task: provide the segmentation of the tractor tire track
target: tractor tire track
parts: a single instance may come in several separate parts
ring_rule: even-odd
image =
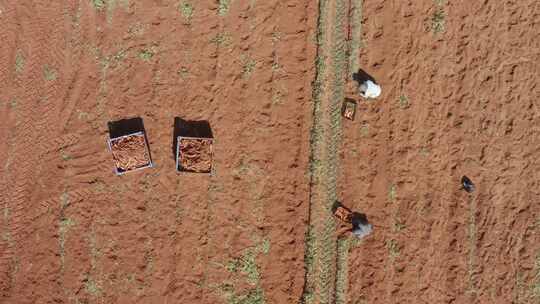
[[[25,258],[20,254],[28,235],[33,211],[32,197],[36,189],[35,183],[39,175],[39,147],[46,145],[54,134],[52,129],[54,113],[53,103],[46,101],[54,96],[59,87],[55,82],[58,72],[54,71],[54,77],[48,79],[44,74],[43,60],[52,56],[52,63],[57,64],[62,61],[62,48],[53,46],[52,52],[48,47],[51,42],[47,40],[51,35],[46,35],[47,28],[43,27],[43,23],[52,24],[53,29],[52,36],[56,37],[61,28],[53,25],[62,24],[60,17],[54,20],[45,20],[34,17],[40,16],[38,8],[33,3],[19,6],[9,13],[12,20],[19,20],[12,30],[13,44],[25,49],[25,63],[21,75],[8,82],[8,88],[12,89],[11,93],[16,103],[16,122],[12,132],[9,136],[13,138],[13,145],[9,147],[7,155],[13,155],[12,168],[3,168],[1,185],[2,193],[1,201],[5,211],[4,226],[3,234],[7,243],[2,246],[2,258],[0,262],[0,272],[2,284],[2,296],[8,298],[17,292],[13,290],[18,260]],[[31,37],[29,44],[20,45],[20,41],[25,41],[22,37]]]

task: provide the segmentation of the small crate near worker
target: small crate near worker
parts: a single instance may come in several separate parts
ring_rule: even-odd
[[[357,105],[356,101],[347,98],[344,102],[342,108],[342,115],[343,117],[352,121],[354,121],[356,112]]]
[[[350,209],[343,205],[339,202],[335,202],[333,206],[332,207],[332,212],[336,218],[343,222],[347,223],[351,223],[352,219],[352,215],[353,213]]]

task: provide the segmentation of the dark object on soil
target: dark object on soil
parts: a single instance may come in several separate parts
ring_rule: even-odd
[[[142,119],[138,117],[133,118],[124,119],[108,123],[109,133],[108,147],[112,154],[115,162],[115,174],[120,175],[129,172],[153,166],[150,152]]]
[[[356,101],[352,99],[346,98],[343,104],[342,109],[342,116],[350,120],[354,121],[356,110],[357,105]]]
[[[126,172],[149,167],[152,166],[144,133],[139,132],[134,134],[133,134],[111,139],[109,141],[109,147],[112,153],[115,164],[115,172],[120,175]]]
[[[178,137],[177,171],[182,171],[198,173],[210,173],[212,168],[212,149],[213,139],[209,138],[198,138]]]
[[[358,238],[362,238],[370,234],[373,230],[372,226],[368,221],[366,215],[358,212],[353,212],[348,208],[342,204],[337,200],[333,205],[331,210],[334,216],[335,216],[340,220],[346,223],[351,224],[352,228],[350,228],[346,231],[351,231],[354,236]]]
[[[358,83],[358,87],[359,86],[369,80],[370,81],[374,82],[372,83],[377,83],[377,81],[370,75],[362,69],[360,69],[355,73],[353,73],[352,78]]]
[[[469,193],[472,193],[475,189],[475,187],[473,183],[467,176],[463,176],[461,180],[462,186],[465,191]]]
[[[130,118],[116,121],[108,122],[109,136],[112,139],[141,132],[146,134],[142,118],[138,117]]]
[[[373,230],[372,226],[368,221],[366,215],[361,213],[353,212],[351,222],[353,227],[352,232],[357,238],[362,238],[370,234],[371,234],[372,230]]]

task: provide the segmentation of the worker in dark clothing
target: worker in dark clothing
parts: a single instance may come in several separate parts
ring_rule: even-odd
[[[463,176],[461,180],[462,186],[465,191],[469,193],[472,193],[475,189],[475,187],[473,183],[467,176]]]

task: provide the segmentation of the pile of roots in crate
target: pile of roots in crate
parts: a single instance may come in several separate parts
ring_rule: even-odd
[[[141,134],[139,135],[134,135],[122,137],[111,141],[111,150],[117,169],[121,171],[128,171],[147,166],[150,162],[149,154],[146,148],[145,136]]]
[[[178,170],[182,171],[200,173],[210,173],[212,166],[212,142],[214,141],[210,138],[185,138],[180,137],[178,141],[177,155],[178,163]]]

